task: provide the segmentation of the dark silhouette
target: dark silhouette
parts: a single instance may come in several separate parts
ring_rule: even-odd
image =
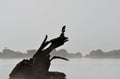
[[[54,56],[51,58],[50,54],[52,50],[53,50],[58,47],[62,45],[64,45],[64,43],[68,41],[68,38],[64,36],[65,29],[65,25],[62,29],[62,32],[59,37],[56,38],[49,41],[47,41],[47,36],[48,38],[47,34],[43,42],[38,50],[34,55],[32,58],[28,59],[23,59],[20,63],[19,62],[16,66],[12,71],[9,76],[10,76],[10,79],[65,79],[65,75],[66,76],[64,73],[58,72],[49,72],[49,68],[52,60],[58,58],[66,60],[68,60],[68,59],[58,56]],[[49,43],[50,45],[50,46],[46,48],[45,48]]]

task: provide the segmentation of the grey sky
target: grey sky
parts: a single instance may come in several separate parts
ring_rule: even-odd
[[[114,49],[120,49],[120,4],[119,6],[120,1],[118,0],[0,0],[0,52],[6,46],[11,49],[20,51],[24,51],[28,49],[37,49],[41,43],[47,33],[50,39],[55,37],[59,35],[61,31],[61,27],[64,25],[68,26],[67,27],[66,32],[66,36],[68,36],[70,41],[60,48],[64,48],[68,50],[70,52],[76,52],[81,51],[79,52],[87,53],[94,49],[102,49],[106,51]]]

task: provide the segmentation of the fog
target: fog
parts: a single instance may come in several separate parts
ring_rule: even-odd
[[[25,51],[28,49],[37,49],[40,45],[46,34],[48,34],[48,38],[50,39],[56,37],[60,34],[62,26],[65,25],[67,26],[66,31],[66,36],[68,36],[70,41],[62,47],[59,49],[63,48],[67,49],[70,52],[84,52],[83,54],[95,49],[101,49],[105,51],[111,50],[114,49],[119,49],[120,47],[120,30],[119,32],[120,26],[120,14],[120,4],[119,6],[120,1],[118,0],[99,0],[101,1],[95,0],[45,0],[1,0],[0,3],[0,50],[1,52],[4,47],[7,47],[14,50],[21,51]]]

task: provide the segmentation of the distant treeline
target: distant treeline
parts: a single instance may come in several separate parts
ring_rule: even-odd
[[[87,58],[102,58],[100,59],[104,58],[102,59],[107,58],[114,58],[115,59],[120,58],[120,50],[114,50],[106,52],[105,52],[100,49],[96,50],[94,50],[90,52],[90,53],[85,56]]]
[[[82,53],[79,52],[75,53],[69,53],[66,51],[68,50],[62,49],[57,51],[55,50],[51,52],[51,56],[60,56],[68,58],[84,58],[82,57],[87,58],[97,58],[101,59],[104,58],[102,59],[108,58],[112,58],[117,59],[118,58],[119,60],[120,56],[120,50],[114,50],[106,52],[105,52],[100,49],[91,51],[90,53],[84,56],[83,57]],[[18,51],[14,51],[10,49],[5,48],[5,50],[4,48],[2,52],[0,52],[0,58],[4,59],[19,58],[30,58],[38,51],[33,49],[34,50],[27,50],[26,53],[23,53]]]
[[[23,53],[18,51],[14,51],[10,49],[5,48],[5,50],[4,48],[2,52],[0,52],[0,58],[6,59],[17,58],[30,58],[38,51],[33,49],[34,50],[27,50],[26,53]],[[60,56],[68,58],[81,58],[82,56],[82,54],[80,53],[74,53],[76,54],[69,53],[64,49],[62,49],[57,51],[55,50],[51,52],[51,56]]]

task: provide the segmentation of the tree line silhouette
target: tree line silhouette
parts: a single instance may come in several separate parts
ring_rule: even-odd
[[[14,51],[10,49],[5,48],[5,50],[4,48],[2,52],[0,52],[0,58],[30,58],[38,51],[34,49],[32,50],[27,50],[26,53],[23,53],[19,51]],[[73,53],[68,53],[67,50],[63,49],[59,49],[61,50],[56,51],[58,50],[54,50],[51,52],[51,56],[55,56],[53,55],[60,56],[70,58],[81,58],[82,56],[82,54],[78,52],[79,53],[71,54]]]
[[[120,50],[113,50],[106,52],[105,52],[100,49],[91,51],[90,53],[85,55],[86,56],[81,55],[83,54],[79,52],[75,53],[70,53],[65,49],[61,49],[59,50],[54,50],[51,52],[51,56],[54,56],[55,55],[64,57],[69,58],[84,58],[82,57],[87,58],[120,58]],[[32,50],[27,50],[26,53],[23,53],[19,51],[16,51],[6,48],[5,49],[4,48],[2,52],[0,52],[0,58],[29,58],[33,56],[33,55],[38,51],[34,49]]]

